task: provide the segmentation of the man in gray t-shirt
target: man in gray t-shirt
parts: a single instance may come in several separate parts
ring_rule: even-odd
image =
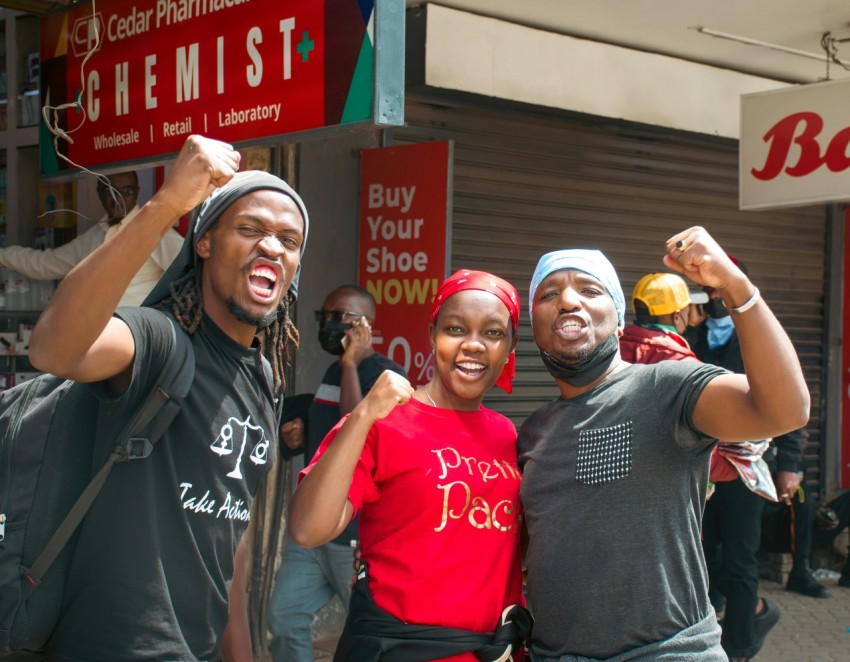
[[[704,229],[695,227],[667,240],[664,264],[703,285],[719,288],[732,312],[749,370],[747,375],[735,375],[713,366],[685,362],[633,365],[620,359],[618,340],[624,324],[624,296],[614,268],[599,250],[558,250],[542,257],[531,280],[530,301],[533,331],[543,362],[556,381],[561,397],[538,410],[524,423],[519,436],[519,458],[523,473],[522,494],[529,540],[526,555],[530,607],[535,617],[532,660],[571,660],[576,656],[598,659],[648,660],[670,655],[670,659],[728,660],[720,644],[720,630],[708,599],[706,571],[699,538],[707,482],[710,450],[717,437],[732,441],[773,436],[803,426],[809,415],[809,395],[798,360],[788,337],[755,288]]]

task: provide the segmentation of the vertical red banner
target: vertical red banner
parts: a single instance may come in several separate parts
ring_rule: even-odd
[[[376,349],[404,367],[413,386],[425,383],[433,376],[434,366],[427,330],[432,302],[439,283],[446,276],[449,219],[451,145],[447,142],[433,142],[363,151],[361,168],[359,255],[359,283],[373,294],[377,303],[377,315],[373,334]]]
[[[842,374],[841,387],[842,391],[841,420],[841,447],[840,451],[841,463],[841,487],[850,487],[850,341],[847,340],[850,336],[850,207],[845,212],[844,254],[843,259],[844,268],[843,285],[842,353]]]

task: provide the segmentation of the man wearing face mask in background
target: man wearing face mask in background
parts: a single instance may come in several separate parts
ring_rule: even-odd
[[[316,317],[319,324],[318,342],[326,352],[338,357],[327,369],[309,408],[306,422],[297,417],[280,425],[281,438],[288,449],[305,449],[305,463],[309,463],[322,440],[340,419],[351,411],[369,391],[384,369],[406,376],[405,369],[373,349],[371,328],[376,316],[376,302],[367,290],[356,285],[342,285],[328,294]],[[287,537],[283,555],[270,602],[268,627],[272,635],[270,650],[274,662],[311,662],[313,658],[310,626],[314,615],[337,594],[347,610],[351,588],[353,550],[357,543],[357,518],[354,518],[342,534],[327,544],[311,549],[302,548]]]

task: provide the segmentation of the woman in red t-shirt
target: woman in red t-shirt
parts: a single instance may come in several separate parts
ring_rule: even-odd
[[[336,537],[358,511],[361,552],[365,567],[353,589],[348,618],[334,660],[414,662],[418,660],[507,660],[514,649],[514,660],[531,623],[523,607],[520,549],[521,515],[515,427],[507,418],[481,405],[485,394],[495,383],[511,393],[520,299],[514,287],[500,278],[483,272],[460,270],[440,285],[433,306],[429,331],[436,371],[431,381],[415,390],[401,375],[385,371],[359,405],[330,432],[303,473],[290,505],[288,526],[291,537],[304,547],[318,546]]]

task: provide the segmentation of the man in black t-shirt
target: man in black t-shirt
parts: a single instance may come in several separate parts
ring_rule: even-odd
[[[299,417],[281,424],[281,439],[290,450],[300,449],[305,452],[305,463],[309,462],[327,433],[361,401],[384,370],[390,370],[406,377],[404,368],[373,350],[371,327],[375,320],[376,306],[374,299],[368,291],[356,285],[344,285],[332,291],[326,298],[316,316],[319,323],[319,342],[325,351],[339,358],[328,367],[309,408],[307,424]],[[272,635],[271,652],[274,662],[311,662],[313,658],[310,627],[315,613],[338,594],[347,609],[351,590],[353,551],[357,544],[357,520],[356,516],[341,535],[324,545],[310,549],[299,546],[288,538],[271,599],[268,626]]]
[[[164,362],[171,333],[187,333],[195,358],[194,382],[175,418],[147,459],[117,464],[81,525],[67,582],[60,621],[48,645],[47,660],[248,660],[252,655],[242,568],[243,534],[249,523],[251,502],[273,462],[278,421],[275,402],[284,390],[283,373],[297,336],[288,313],[297,296],[297,275],[309,228],[306,209],[297,194],[278,177],[259,171],[238,172],[240,156],[230,145],[198,136],[188,137],[163,185],[127,227],[73,269],[58,287],[32,333],[29,358],[38,369],[89,384],[107,410],[119,419],[140,407]],[[141,308],[116,308],[124,289],[176,219],[202,203],[181,250]]]

